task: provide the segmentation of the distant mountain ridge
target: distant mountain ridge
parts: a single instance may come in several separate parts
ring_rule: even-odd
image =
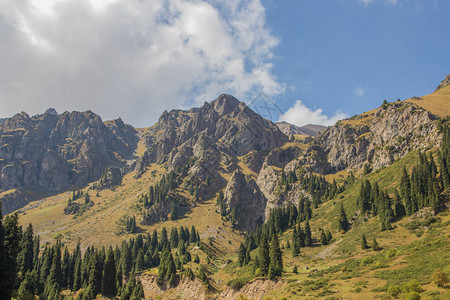
[[[285,205],[306,191],[298,186],[285,194],[276,194],[276,182],[280,180],[283,172],[300,168],[323,175],[337,172],[349,168],[357,170],[367,165],[374,169],[386,166],[415,149],[423,149],[432,144],[439,144],[440,138],[437,129],[437,116],[409,101],[384,104],[378,109],[338,122],[333,126],[308,125],[300,127],[284,122],[274,123],[265,119],[231,95],[223,94],[213,101],[193,109],[165,111],[153,126],[139,131],[120,119],[103,122],[99,116],[90,111],[58,114],[53,108],[43,114],[31,117],[24,113],[18,114],[0,124],[0,198],[4,199],[3,210],[8,212],[21,207],[33,198],[26,198],[29,192],[39,195],[61,191],[74,187],[81,187],[98,180],[109,166],[119,168],[123,174],[134,171],[137,177],[146,172],[148,166],[158,164],[170,171],[187,169],[188,182],[196,182],[195,193],[197,199],[207,199],[225,188],[229,191],[225,199],[228,215],[237,207],[251,213],[245,208],[259,205],[262,209],[251,223],[235,221],[237,225],[249,230],[255,225],[253,221],[263,222],[272,208]],[[298,141],[289,137],[297,134],[312,136],[309,140]],[[436,92],[446,97],[447,85]],[[246,199],[233,199],[241,193],[249,195]],[[170,203],[160,207],[165,211],[170,210]],[[241,200],[253,204],[242,205]],[[235,184],[230,184],[230,176]]]
[[[302,135],[313,136],[313,137],[317,136],[320,132],[327,128],[327,126],[310,124],[306,125],[300,127],[289,123],[284,121],[280,121],[282,122],[277,122],[276,124],[285,135],[289,136],[297,134]]]

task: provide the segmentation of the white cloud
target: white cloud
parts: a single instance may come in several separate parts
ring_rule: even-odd
[[[278,95],[286,89],[272,73],[272,50],[280,42],[265,26],[265,10],[259,0],[233,0],[229,1],[187,0],[24,0],[0,2],[0,43],[9,47],[0,47],[0,117],[9,116],[22,110],[32,114],[40,113],[49,107],[55,107],[58,111],[91,109],[106,119],[121,117],[132,125],[145,126],[151,125],[164,109],[185,108],[208,101],[224,92],[233,94],[242,100],[249,99],[261,91],[271,95]]]
[[[309,124],[316,124],[328,126],[334,125],[337,121],[348,117],[348,115],[342,112],[338,111],[332,116],[330,117],[323,114],[323,110],[321,108],[313,110],[305,106],[301,101],[302,100],[297,100],[296,103],[283,114],[280,117],[280,121],[284,121],[298,126],[303,126]]]
[[[361,97],[364,96],[367,90],[368,89],[361,86],[356,87],[353,91],[353,95]]]

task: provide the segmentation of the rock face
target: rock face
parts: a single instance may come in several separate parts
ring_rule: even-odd
[[[4,190],[25,188],[40,193],[45,193],[63,190],[73,185],[79,186],[98,179],[108,166],[124,167],[127,159],[132,158],[138,140],[136,132],[132,126],[124,124],[120,119],[104,123],[99,116],[90,111],[82,112],[67,112],[58,115],[55,110],[49,109],[46,113],[31,117],[23,112],[12,117],[0,124],[0,189]]]
[[[279,128],[285,135],[290,136],[295,134],[311,136],[316,136],[322,131],[327,128],[326,127],[326,126],[319,125],[315,125],[311,124],[299,127],[295,125],[282,121],[281,122],[277,122],[276,124]]]
[[[435,91],[437,91],[442,88],[450,84],[450,74],[448,75],[444,78],[436,89]]]
[[[439,145],[440,139],[437,129],[437,117],[425,110],[411,103],[405,102],[395,102],[383,105],[370,115],[358,116],[352,119],[341,121],[329,128],[319,135],[315,141],[317,153],[322,154],[312,160],[313,170],[323,174],[329,172],[336,172],[349,167],[354,168],[360,168],[366,163],[371,165],[374,170],[392,163],[396,159],[403,157],[412,150],[425,148],[431,145]]]
[[[24,206],[29,202],[29,198],[25,195],[19,190],[15,189],[12,189],[0,194],[0,198],[2,203],[2,213],[5,214],[16,210],[19,209]]]
[[[100,179],[96,185],[94,187],[100,190],[105,189],[110,189],[116,186],[121,184],[122,180],[122,175],[121,170],[117,167],[113,166],[109,166],[109,167],[105,169]]]
[[[255,181],[250,178],[246,178],[242,171],[236,170],[229,180],[224,193],[224,200],[227,207],[227,211],[234,219],[236,228],[243,229],[249,231],[253,229],[258,225],[261,225],[265,220],[265,209],[267,201],[266,197],[262,193]]]
[[[217,149],[225,154],[242,156],[253,150],[262,151],[278,147],[287,141],[287,137],[281,132],[275,124],[263,118],[237,99],[230,95],[223,94],[211,103],[205,103],[201,108],[193,108],[188,111],[174,110],[170,112],[164,112],[157,122],[144,137],[151,161],[159,163],[166,162],[173,163],[176,156],[179,152],[192,152],[198,142],[203,142],[204,146]]]

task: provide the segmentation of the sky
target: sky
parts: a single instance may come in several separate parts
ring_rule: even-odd
[[[444,0],[260,0],[169,0],[0,0],[0,117],[9,117],[23,110],[33,116],[53,107],[59,112],[93,110],[105,120],[121,117],[125,122],[138,127],[152,126],[164,110],[191,108],[213,100],[223,93],[230,93],[273,121],[287,121],[300,126],[310,124],[333,125],[337,120],[375,108],[385,100],[391,101],[429,94],[450,71],[448,21],[450,1]],[[262,104],[271,108],[266,115]]]

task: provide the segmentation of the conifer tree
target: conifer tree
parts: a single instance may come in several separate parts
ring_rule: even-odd
[[[161,237],[159,246],[159,250],[161,250],[166,246],[164,245],[168,245],[168,241],[167,230],[164,226],[161,231]]]
[[[282,260],[282,255],[280,247],[278,238],[276,234],[274,234],[270,245],[270,261],[268,274],[269,278],[273,278],[280,277],[282,274],[283,265]]]
[[[195,225],[192,225],[190,233],[189,242],[191,243],[195,243],[196,241],[197,236],[196,235],[196,230],[194,226]]]
[[[328,241],[324,230],[322,228],[321,231],[321,235],[320,240],[322,245],[327,245],[328,243]]]
[[[377,242],[375,237],[374,236],[372,243],[372,250],[376,251],[379,250],[379,246]]]
[[[396,219],[400,219],[405,216],[406,216],[406,212],[405,207],[403,204],[397,189],[395,189],[394,200],[394,207],[395,217]]]
[[[338,221],[339,229],[340,231],[344,232],[348,231],[350,226],[347,219],[346,213],[344,209],[343,204],[341,203],[339,219]]]
[[[3,230],[0,235],[4,235],[0,239],[3,239],[3,245],[0,244],[0,248],[2,248],[2,263],[0,267],[1,278],[0,285],[0,299],[10,299],[13,289],[14,289],[17,276],[17,258],[21,231],[18,224],[18,214],[16,213],[11,215],[6,216],[2,225]]]
[[[23,234],[22,239],[20,243],[20,252],[18,256],[18,263],[19,271],[23,277],[27,271],[31,271],[33,268],[34,251],[33,246],[33,228],[31,223],[30,223]]]
[[[368,248],[368,246],[366,238],[364,234],[361,236],[361,249],[363,249],[363,250]]]
[[[305,246],[309,247],[312,246],[312,235],[311,230],[308,219],[305,223]]]
[[[326,236],[327,242],[328,244],[331,243],[331,242],[333,238],[331,232],[328,230],[327,229]]]
[[[260,268],[260,272],[262,276],[267,276],[268,274],[270,261],[269,250],[269,245],[267,239],[266,234],[262,234],[261,239],[260,237],[259,253],[258,257],[259,257]]]
[[[305,243],[305,231],[304,233],[303,229],[299,223],[298,227],[298,231],[297,229],[299,241],[300,245],[300,247],[304,247],[306,246]]]
[[[111,298],[116,295],[116,266],[114,254],[111,248],[109,248],[106,257],[103,269],[102,280],[102,295]]]
[[[142,271],[144,268],[144,253],[142,248],[140,249],[139,250],[135,260],[135,270],[138,271]]]
[[[72,291],[77,291],[81,288],[82,282],[82,277],[81,273],[82,263],[81,257],[77,256],[76,259],[74,271],[74,275]]]
[[[59,241],[55,247],[54,245],[53,255],[53,259],[48,279],[47,279],[52,287],[54,283],[56,283],[60,286],[62,276],[61,263],[61,247],[59,243]]]
[[[123,242],[121,248],[121,258],[122,272],[123,276],[128,277],[132,268],[132,257],[131,250],[127,242]]]
[[[178,230],[174,227],[171,228],[170,239],[170,244],[171,248],[176,248],[178,245],[178,239],[179,241],[178,234]]]
[[[238,257],[239,265],[242,267],[244,265],[246,254],[246,250],[243,243],[241,243],[239,248],[238,251]]]

